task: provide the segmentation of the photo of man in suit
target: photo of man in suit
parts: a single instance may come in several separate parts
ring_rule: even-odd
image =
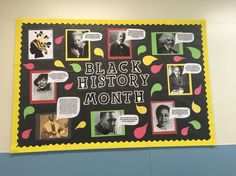
[[[189,75],[187,74],[182,74],[183,66],[171,66],[170,69],[171,67],[171,72],[172,72],[169,77],[170,87],[170,92],[174,94],[189,93]]]
[[[117,37],[115,41],[113,41],[110,45],[110,55],[111,57],[118,56],[130,56],[130,47],[125,44],[126,35],[125,31],[119,31]]]
[[[157,49],[159,54],[174,54],[179,53],[174,49],[175,43],[175,36],[171,33],[163,33],[160,37],[158,41],[158,49]]]

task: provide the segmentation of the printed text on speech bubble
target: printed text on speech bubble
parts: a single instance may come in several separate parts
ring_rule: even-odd
[[[194,34],[192,33],[176,33],[175,38],[175,44],[182,43],[189,43],[193,41],[194,39]]]
[[[137,115],[129,114],[125,114],[127,115],[122,115],[118,117],[117,122],[117,124],[118,126],[123,125],[137,125],[139,121],[139,117]]]
[[[127,29],[126,32],[126,40],[141,40],[145,38],[146,34],[145,30],[141,29]]]
[[[190,109],[185,107],[172,107],[174,108],[170,108],[170,119],[177,118],[186,118],[190,116]]]
[[[187,63],[189,64],[185,64],[184,67],[183,74],[189,73],[192,74],[197,74],[201,72],[202,68],[200,64],[192,63]]]
[[[57,119],[64,118],[71,118],[75,117],[79,114],[80,110],[80,98],[76,97],[60,97],[57,102]]]
[[[68,78],[68,73],[64,71],[51,71],[48,75],[48,82],[65,82]]]
[[[83,36],[83,41],[98,41],[102,40],[102,34],[97,32],[86,32],[88,33],[84,33]]]

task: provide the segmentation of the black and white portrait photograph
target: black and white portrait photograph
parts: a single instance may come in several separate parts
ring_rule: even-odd
[[[69,120],[67,119],[60,119],[56,120],[56,114],[54,113],[50,113],[48,114],[38,114],[37,119],[37,128],[38,130],[36,134],[37,134],[37,138],[41,140],[57,139],[62,138],[68,138],[69,136]]]
[[[89,54],[90,48],[90,42],[86,41],[83,40],[83,37],[84,33],[89,32],[89,30],[70,29],[69,29],[67,29],[66,32],[66,59],[69,60],[89,60],[90,56],[90,52]]]
[[[33,71],[32,70],[30,80],[31,78],[31,85],[30,90],[31,88],[30,94],[31,99],[30,99],[32,104],[43,103],[51,103],[56,102],[56,83],[50,82],[48,82],[48,73],[51,71]]]
[[[184,73],[183,75],[184,64],[167,64],[168,80],[169,94],[177,95],[186,94],[192,94],[192,88],[191,90],[192,85],[191,84],[191,75],[188,73]]]
[[[126,40],[126,30],[124,29],[108,29],[108,54],[109,58],[131,58],[131,41]]]
[[[125,133],[124,126],[118,126],[118,117],[123,114],[122,111],[119,111],[116,110],[112,111],[95,111],[91,112],[91,118],[92,130],[91,130],[93,138],[94,137],[105,136],[109,136],[124,135]]]
[[[175,105],[174,101],[154,101],[152,102],[151,103],[151,112],[152,128],[153,134],[176,134],[177,129],[176,126],[176,120],[174,119],[170,119],[170,108],[174,107]]]
[[[51,30],[29,30],[28,33],[28,54],[29,60],[40,59],[53,59],[53,31]]]
[[[156,36],[157,44],[157,53],[160,54],[168,54],[172,55],[177,54],[182,54],[182,52],[180,48],[180,44],[175,44],[175,33],[170,33],[166,32],[164,33],[157,33],[157,38]]]

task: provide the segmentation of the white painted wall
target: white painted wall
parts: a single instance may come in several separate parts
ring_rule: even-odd
[[[217,144],[236,144],[236,106],[234,108],[236,96],[236,74],[234,70],[236,63],[236,56],[234,52],[236,52],[236,0],[177,0],[124,0],[117,1],[105,0],[48,0],[0,0],[0,60],[1,64],[0,73],[0,110],[1,114],[0,121],[0,152],[8,152],[10,143],[12,110],[13,86],[13,78],[15,31],[15,20],[18,18],[66,18],[89,19],[207,19],[207,31],[209,58],[210,72],[212,91],[214,116],[217,140]]]

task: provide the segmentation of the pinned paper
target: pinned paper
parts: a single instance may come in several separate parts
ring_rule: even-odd
[[[195,59],[199,59],[201,57],[201,53],[199,49],[192,47],[187,47],[190,51],[193,58]]]
[[[98,32],[87,32],[83,34],[83,39],[81,40],[86,41],[98,41],[102,40],[102,34]]]
[[[35,112],[35,108],[32,106],[27,106],[24,110],[24,118],[25,118],[29,115],[33,114]]]
[[[193,101],[192,104],[192,110],[196,113],[200,113],[201,109],[202,108]]]
[[[80,110],[80,98],[78,97],[60,97],[59,99],[58,97],[57,104],[57,120],[63,118],[73,118],[77,116],[79,114]]]
[[[24,139],[28,139],[30,136],[32,129],[29,129],[22,132],[22,138]]]
[[[202,89],[202,85],[201,85],[195,89],[194,92],[195,95],[199,95],[200,94]]]
[[[140,106],[136,105],[136,108],[139,114],[146,114],[147,112],[147,108],[144,106]]]
[[[161,65],[155,65],[151,66],[151,72],[155,74],[159,72],[161,69],[163,65],[164,64],[159,64]]]
[[[181,119],[186,118],[190,116],[190,109],[185,107],[173,107],[171,108],[170,109],[170,119],[176,118]]]
[[[184,65],[183,73],[181,74],[187,74],[188,73],[193,74],[197,74],[201,72],[202,70],[202,68],[200,64],[194,63],[188,63]]]
[[[54,40],[57,45],[61,44],[64,38],[64,35],[58,37]]]
[[[126,32],[126,39],[124,40],[142,40],[146,37],[146,33],[145,30],[141,29],[136,29],[130,28],[132,29],[127,29]]]
[[[85,121],[81,121],[77,126],[75,129],[81,129],[86,127],[86,122]]]
[[[72,67],[74,72],[79,73],[81,70],[81,66],[79,64],[75,63],[69,65],[73,66]]]
[[[68,78],[69,76],[67,72],[63,71],[53,71],[49,72],[48,76],[48,80],[49,84],[51,81],[52,83],[57,82],[55,83],[65,82]]]
[[[182,43],[190,43],[194,41],[194,34],[192,33],[176,33],[175,38],[175,44]]]
[[[66,90],[70,90],[72,88],[73,84],[73,82],[71,83],[69,83],[64,86],[65,91]]]
[[[139,121],[139,117],[137,115],[133,114],[124,114],[126,115],[122,115],[117,118],[117,126],[126,125],[132,126],[137,125]]]
[[[201,127],[201,125],[198,121],[194,120],[190,122],[189,123],[193,125],[194,129],[199,130]]]
[[[162,90],[162,85],[159,83],[157,83],[153,85],[151,89],[151,95],[152,97],[153,93],[158,92]]]
[[[139,46],[137,51],[138,55],[139,55],[146,52],[147,51],[147,47],[144,45],[140,45],[142,46]]]
[[[56,60],[54,63],[55,66],[57,67],[61,67],[65,68],[64,64],[59,60]]]
[[[94,50],[94,54],[98,56],[102,56],[100,57],[104,58],[104,53],[102,49],[100,48],[95,48]]]
[[[186,127],[181,130],[181,134],[184,136],[187,136],[188,134],[189,127]]]
[[[155,57],[150,55],[148,55],[144,57],[143,60],[144,65],[148,66],[152,64],[154,61],[159,60]]]
[[[139,127],[134,130],[134,136],[138,139],[140,139],[144,137],[145,136],[148,124],[144,124],[146,125]]]
[[[23,64],[25,68],[29,70],[33,70],[35,66],[34,65],[33,63],[29,63],[27,64]]]
[[[174,56],[173,59],[174,62],[179,62],[185,59],[184,57],[180,56]]]

